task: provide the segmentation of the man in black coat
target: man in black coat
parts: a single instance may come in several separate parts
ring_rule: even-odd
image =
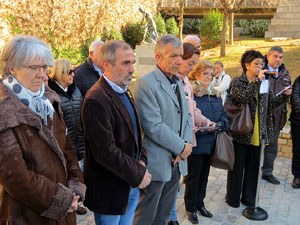
[[[281,183],[272,173],[274,166],[274,161],[277,155],[278,149],[278,139],[280,134],[280,130],[285,126],[287,113],[286,102],[273,109],[273,130],[274,128],[273,136],[269,143],[265,148],[264,159],[262,170],[262,178],[267,181],[271,183],[277,185]],[[279,46],[273,46],[265,57],[265,64],[263,69],[267,69],[271,72],[276,72],[275,75],[269,75],[268,78],[270,85],[270,91],[275,95],[291,84],[291,78],[289,73],[285,66],[282,62],[284,54],[283,49]]]
[[[99,61],[99,55],[101,47],[104,43],[101,41],[97,41],[97,40],[93,42],[92,42],[89,48],[89,58],[85,61],[87,62],[83,63],[75,69],[74,74],[74,82],[75,84],[79,89],[83,97],[84,95],[85,97],[86,92],[93,86],[102,75],[103,74],[103,70],[101,65]]]
[[[146,168],[147,158],[145,150],[142,144],[142,135],[140,122],[138,113],[133,100],[127,91],[132,79],[135,60],[133,51],[128,44],[122,41],[109,41],[102,46],[100,53],[100,62],[104,69],[104,74],[87,93],[83,102],[81,112],[86,150],[85,155],[85,160],[84,179],[87,186],[86,198],[84,203],[94,214],[96,225],[131,225],[140,194],[140,190],[146,187],[151,181],[151,175]]]

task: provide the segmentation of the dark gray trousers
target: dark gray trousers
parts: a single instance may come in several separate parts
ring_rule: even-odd
[[[280,131],[274,131],[273,137],[269,144],[270,145],[266,145],[264,153],[264,160],[262,169],[263,175],[267,175],[265,176],[271,175],[274,167],[274,162],[277,156],[278,150],[278,140],[280,133]]]
[[[152,181],[146,188],[146,194],[141,196],[134,216],[133,225],[166,225],[170,217],[178,189],[180,176],[178,165],[172,168],[172,176],[170,181],[166,182]]]

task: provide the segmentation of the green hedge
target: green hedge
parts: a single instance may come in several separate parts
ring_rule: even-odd
[[[166,22],[166,30],[168,34],[172,34],[176,36],[178,35],[179,31],[179,29],[176,21],[174,17],[171,17],[167,19]]]
[[[135,47],[138,43],[139,45],[143,39],[143,35],[145,26],[145,24],[140,22],[132,22],[134,23],[127,24],[122,30],[122,35],[124,39],[124,41],[131,45],[132,48],[135,49]]]

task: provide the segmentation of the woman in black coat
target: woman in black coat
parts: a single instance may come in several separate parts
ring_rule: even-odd
[[[49,76],[51,78],[48,82],[48,86],[57,93],[60,98],[61,102],[61,109],[63,113],[63,118],[68,130],[69,135],[71,139],[73,147],[76,149],[80,167],[83,171],[83,157],[85,149],[84,142],[82,127],[81,126],[80,113],[82,98],[80,91],[75,85],[73,81],[74,74],[72,68],[72,64],[69,60],[65,59],[57,59],[55,63]],[[79,214],[84,214],[87,212],[85,208],[78,206],[76,213]]]
[[[53,90],[59,95],[61,102],[61,108],[63,112],[64,121],[68,129],[69,134],[71,138],[73,146],[77,152],[78,160],[82,161],[84,153],[84,142],[81,124],[80,117],[80,113],[82,98],[82,96],[79,90],[75,85],[73,81],[74,74],[72,69],[72,65],[70,61],[66,59],[59,59],[55,61],[55,64],[50,75],[49,75],[51,79],[48,82],[49,87]],[[82,163],[80,166],[82,167]]]
[[[216,142],[216,133],[227,130],[229,126],[227,118],[227,114],[222,104],[222,100],[219,94],[213,91],[214,89],[209,87],[214,75],[213,71],[215,66],[209,61],[199,61],[190,75],[190,79],[194,95],[194,99],[196,102],[197,108],[199,108],[204,116],[216,124],[215,130],[207,131],[198,131],[196,134],[196,139],[197,145],[193,148],[192,153],[188,158],[188,174],[186,178],[186,189],[184,198],[186,210],[188,215],[188,219],[194,224],[198,223],[196,212],[198,210],[202,216],[209,217],[214,216],[204,207],[204,202],[210,167],[210,158]]]
[[[289,91],[284,92],[282,95],[274,96],[273,93],[265,94],[260,94],[259,90],[262,82],[265,78],[265,72],[269,70],[261,70],[264,66],[263,60],[263,56],[260,52],[253,50],[249,50],[244,53],[241,59],[241,64],[243,69],[243,73],[241,76],[234,78],[231,84],[230,89],[232,101],[238,104],[248,104],[250,109],[252,122],[254,126],[253,130],[247,134],[239,135],[233,135],[233,140],[235,155],[235,161],[233,170],[228,172],[226,201],[228,205],[236,208],[240,206],[240,202],[247,206],[254,207],[255,201],[257,183],[259,168],[260,146],[263,139],[266,145],[272,137],[273,131],[273,122],[272,109],[282,104],[288,99]]]
[[[300,188],[300,140],[299,136],[300,130],[300,76],[298,76],[295,80],[293,86],[293,88],[291,97],[291,101],[292,110],[290,115],[291,127],[292,141],[293,147],[292,168],[292,173],[294,177],[292,184],[292,187],[298,189]]]

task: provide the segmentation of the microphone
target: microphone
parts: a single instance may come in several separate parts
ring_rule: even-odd
[[[272,75],[274,76],[277,76],[277,72],[273,72],[268,71],[264,72],[265,78],[266,79],[270,78],[268,77]]]

